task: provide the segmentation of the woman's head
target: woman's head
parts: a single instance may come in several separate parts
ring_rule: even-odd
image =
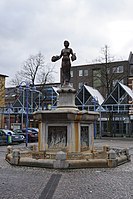
[[[69,46],[69,43],[66,39],[64,42],[64,46],[67,47]]]

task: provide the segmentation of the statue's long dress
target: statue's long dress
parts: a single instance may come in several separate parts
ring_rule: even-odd
[[[70,49],[63,49],[64,53],[63,51],[62,65],[62,70],[61,68],[62,72],[62,76],[63,82],[67,82],[65,81],[70,82],[70,72],[71,64],[69,56],[70,56]]]

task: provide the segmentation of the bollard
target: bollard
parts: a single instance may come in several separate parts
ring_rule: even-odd
[[[5,157],[6,160],[10,160],[12,158],[12,154],[13,148],[12,146],[7,146],[7,151]]]
[[[14,149],[12,155],[13,159],[12,157],[12,164],[17,165],[19,164],[20,156],[20,151],[16,149]]]
[[[7,154],[11,154],[13,150],[13,147],[11,146],[7,146]]]
[[[116,159],[116,152],[115,151],[111,149],[108,153],[108,158],[111,159]]]
[[[62,151],[58,152],[57,152],[56,156],[56,160],[54,161],[53,166],[55,168],[61,169],[66,168],[68,168],[69,165],[67,161],[66,160],[66,153]]]
[[[116,152],[115,151],[111,149],[108,153],[108,167],[112,167],[110,168],[115,167],[118,165],[118,159],[116,159]]]

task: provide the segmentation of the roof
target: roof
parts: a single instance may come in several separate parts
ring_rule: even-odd
[[[1,74],[0,75],[1,76],[6,77],[10,77],[9,76]]]
[[[102,66],[105,64],[107,63],[103,63],[105,62],[102,63],[98,62],[100,63],[96,62],[98,63],[92,63],[79,65],[75,65],[73,66],[72,64],[72,68],[77,68],[90,67],[94,67],[99,66],[97,67]],[[118,61],[110,62],[107,64],[111,65],[116,65],[117,66],[119,64],[126,64],[130,62],[127,60],[120,60],[122,61]]]
[[[59,93],[57,92],[59,89],[59,87],[52,87],[56,94],[59,95]]]
[[[133,91],[127,86],[119,82],[120,86],[124,89],[129,96],[133,99]]]
[[[129,96],[133,101],[133,93],[131,89],[127,86],[121,83],[122,82],[117,82],[117,83],[112,91],[105,100],[104,103],[104,105],[111,104],[128,104],[129,100]]]
[[[85,85],[84,85],[86,89],[91,95],[91,96],[97,100],[99,105],[100,105],[104,102],[104,98],[103,97],[99,91],[89,86]]]

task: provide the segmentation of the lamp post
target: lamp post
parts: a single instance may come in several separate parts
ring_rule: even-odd
[[[102,137],[102,129],[101,116],[101,104],[100,107],[100,121],[99,125],[100,133],[100,140]]]
[[[98,101],[95,96],[94,96],[92,100],[92,101],[94,105],[94,111],[96,111],[96,105]],[[96,119],[94,122],[94,138],[96,138],[97,129],[96,124]]]
[[[7,111],[8,113],[8,126],[7,124],[8,128],[9,130],[11,126],[10,119],[10,110],[11,112],[10,107],[10,103]]]
[[[28,113],[28,93],[29,87],[29,83],[25,81],[22,81],[19,86],[19,89],[22,90],[22,84],[25,84],[26,86],[26,148],[28,145],[28,126],[29,122]]]

